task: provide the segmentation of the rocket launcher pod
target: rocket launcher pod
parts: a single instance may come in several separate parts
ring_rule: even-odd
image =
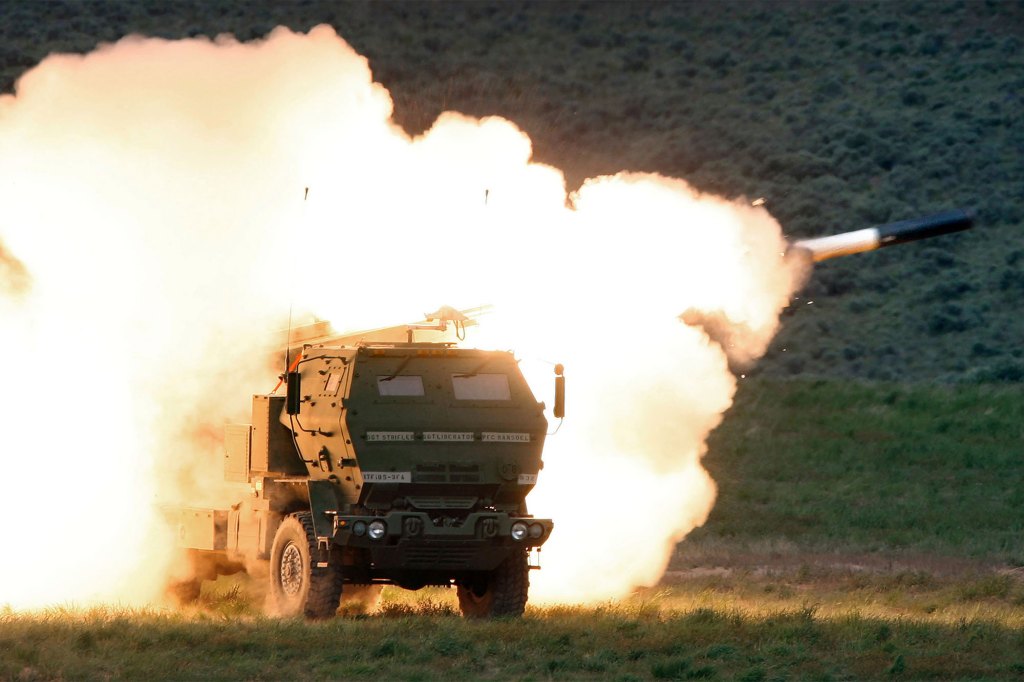
[[[810,239],[796,241],[790,246],[790,251],[809,253],[815,263],[831,258],[865,252],[892,245],[934,237],[965,230],[973,226],[973,216],[967,211],[960,209],[953,209],[929,216],[890,223],[870,228]]]

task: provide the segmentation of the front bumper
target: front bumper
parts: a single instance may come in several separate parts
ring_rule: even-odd
[[[368,550],[376,570],[422,570],[451,572],[492,570],[515,550],[529,550],[542,546],[553,530],[553,520],[513,516],[496,512],[475,512],[462,519],[440,518],[432,519],[427,513],[416,511],[392,511],[378,516],[360,516],[338,515],[334,522],[334,544]],[[382,522],[386,530],[380,539],[373,539],[368,531],[373,522]],[[526,536],[518,540],[512,536],[513,525],[526,524]]]

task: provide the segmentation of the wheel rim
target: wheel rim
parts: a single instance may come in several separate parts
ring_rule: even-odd
[[[303,579],[303,563],[301,553],[295,543],[289,543],[282,552],[279,575],[282,591],[287,595],[292,597],[298,594],[302,587]]]

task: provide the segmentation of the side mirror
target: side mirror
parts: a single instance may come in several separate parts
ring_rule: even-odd
[[[555,393],[553,411],[554,418],[561,419],[565,417],[565,385],[564,368],[562,364],[555,364]]]
[[[294,415],[300,413],[301,393],[301,372],[287,372],[286,412],[290,415]]]

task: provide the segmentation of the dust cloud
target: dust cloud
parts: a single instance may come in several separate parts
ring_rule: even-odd
[[[161,519],[164,504],[228,505],[242,492],[222,482],[220,436],[223,423],[247,420],[251,393],[271,390],[279,369],[268,364],[268,332],[284,327],[290,310],[331,320],[340,331],[409,322],[440,305],[495,307],[469,342],[517,351],[541,401],[550,399],[552,362],[565,362],[569,379],[569,418],[547,447],[540,483],[529,500],[533,514],[554,517],[558,528],[544,549],[544,569],[533,577],[532,601],[593,601],[620,596],[660,578],[674,543],[707,517],[715,486],[701,465],[705,438],[730,403],[736,386],[723,349],[701,330],[678,321],[684,311],[697,311],[739,329],[745,358],[762,354],[796,279],[779,255],[786,248],[779,226],[763,209],[700,194],[680,180],[636,173],[590,179],[568,201],[561,171],[531,161],[531,140],[509,120],[444,113],[424,135],[412,138],[392,122],[390,94],[373,80],[368,64],[326,25],[302,34],[279,28],[262,41],[240,43],[228,36],[171,41],[130,36],[86,55],[53,55],[19,79],[15,95],[0,97],[0,350],[7,359],[7,389],[0,396],[0,457],[8,484],[0,502],[10,545],[21,557],[0,566],[0,603],[26,609],[57,603],[150,603],[158,598],[173,562],[174,539]]]

